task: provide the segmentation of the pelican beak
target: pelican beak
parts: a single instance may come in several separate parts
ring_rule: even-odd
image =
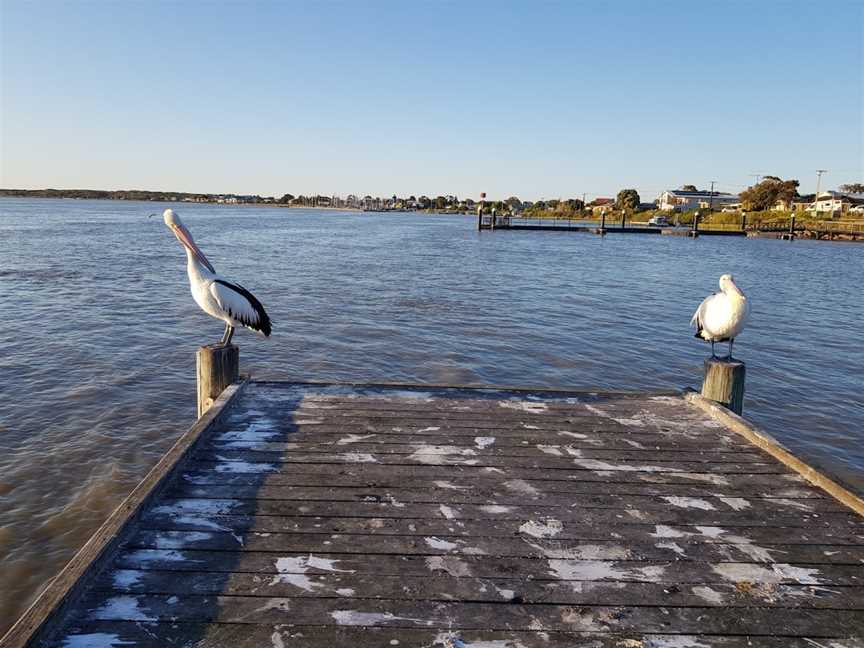
[[[207,258],[195,243],[187,229],[182,226],[172,225],[171,228],[178,240],[206,267],[211,271],[215,273],[214,269]]]

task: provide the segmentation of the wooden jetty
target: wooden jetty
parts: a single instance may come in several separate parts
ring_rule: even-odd
[[[503,648],[679,648],[684,647],[861,648],[864,639],[864,502],[800,461],[735,414],[696,393],[604,393],[541,389],[261,382],[232,383],[212,403],[206,389],[200,396],[205,411],[2,640],[3,648],[137,646]],[[735,400],[737,391],[726,383],[715,388]]]
[[[620,220],[602,220],[599,225],[587,224],[585,220],[544,218],[530,218],[507,215],[494,216],[482,213],[478,218],[477,226],[479,230],[582,232],[602,235],[611,234],[657,234],[695,238],[701,236],[768,238],[791,240],[798,238],[839,241],[864,241],[864,222],[820,221],[815,224],[796,224],[795,217],[747,226],[744,221],[739,225],[697,223],[690,227],[663,227],[644,224],[626,224]]]

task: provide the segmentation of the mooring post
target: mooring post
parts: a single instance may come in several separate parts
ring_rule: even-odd
[[[794,237],[794,234],[796,218],[794,212],[791,216],[790,220],[789,235],[791,241]]]
[[[717,402],[738,415],[742,415],[744,394],[746,368],[744,363],[734,359],[712,358],[705,359],[704,366],[704,374],[701,394],[706,398]]]
[[[746,231],[746,213],[742,212],[741,217],[741,228],[742,232]]]
[[[234,345],[223,346],[218,344],[214,344],[200,347],[196,355],[197,373],[197,410],[199,418],[209,409],[225,388],[239,380],[239,348]]]
[[[601,217],[600,234],[603,235],[605,234],[605,224],[606,210],[602,208],[601,213]]]

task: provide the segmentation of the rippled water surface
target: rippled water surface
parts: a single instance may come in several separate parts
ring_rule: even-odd
[[[177,208],[218,271],[257,293],[274,321],[274,335],[269,341],[238,331],[244,370],[261,377],[589,387],[613,389],[678,388],[698,385],[707,346],[694,339],[687,325],[692,312],[723,272],[732,272],[753,303],[751,325],[736,344],[736,354],[749,365],[745,414],[800,454],[864,491],[864,389],[861,327],[864,320],[864,245],[710,237],[699,238],[523,232],[477,233],[473,217],[353,213],[182,204]],[[146,219],[164,204],[97,201],[0,199],[0,454],[0,631],[12,621],[195,418],[194,352],[198,345],[219,340],[223,326],[198,310],[189,294],[183,250],[158,218]]]

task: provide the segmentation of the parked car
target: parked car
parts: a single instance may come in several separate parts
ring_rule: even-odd
[[[671,225],[666,216],[656,215],[649,219],[648,224],[649,226],[660,227],[667,227]]]

